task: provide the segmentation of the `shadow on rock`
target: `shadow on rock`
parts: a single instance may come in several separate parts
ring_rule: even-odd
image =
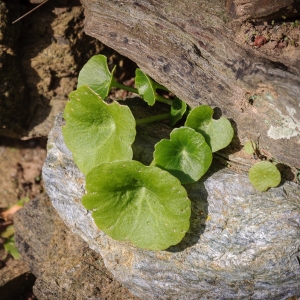
[[[185,236],[182,241],[178,244],[167,249],[167,251],[172,252],[180,252],[198,243],[201,235],[205,230],[205,223],[207,218],[208,212],[208,202],[207,200],[208,194],[205,188],[203,181],[199,184],[190,184],[185,186],[188,193],[188,196],[191,201],[191,211],[190,224],[190,228]]]

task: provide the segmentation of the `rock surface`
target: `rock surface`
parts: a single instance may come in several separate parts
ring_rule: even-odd
[[[181,243],[164,251],[148,251],[139,249],[129,244],[115,241],[96,227],[90,213],[81,204],[80,200],[84,193],[85,178],[73,162],[71,153],[65,145],[61,134],[62,118],[59,114],[55,126],[49,135],[48,154],[43,170],[43,176],[47,192],[51,199],[53,205],[62,219],[73,232],[83,238],[93,250],[101,254],[108,270],[134,294],[142,299],[284,299],[300,296],[300,199],[300,191],[299,186],[290,182],[283,183],[278,187],[263,193],[255,191],[250,184],[246,175],[237,174],[228,169],[217,170],[198,183],[187,187],[188,193],[193,204],[190,230]],[[140,155],[137,159],[148,158],[153,148],[152,139],[144,140],[139,136],[134,146]],[[162,131],[158,128],[151,133]]]
[[[72,233],[61,220],[51,204],[50,200],[45,194],[32,200],[22,209],[16,214],[14,219],[16,231],[16,242],[23,259],[28,263],[31,271],[37,278],[33,290],[36,297],[41,300],[46,299],[94,299],[123,300],[137,300],[122,285],[118,283],[106,269],[101,256],[90,249],[88,246],[79,236]],[[2,293],[0,299],[15,299],[13,298],[2,298]],[[26,271],[29,271],[28,266]]]

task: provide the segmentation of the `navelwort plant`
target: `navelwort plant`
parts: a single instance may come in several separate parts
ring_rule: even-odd
[[[89,60],[79,74],[77,90],[71,93],[64,112],[65,125],[62,130],[65,143],[72,153],[75,162],[86,178],[86,193],[82,199],[83,206],[91,211],[96,225],[109,236],[119,241],[128,241],[141,248],[153,250],[162,250],[180,242],[190,227],[191,203],[182,184],[195,183],[206,173],[212,162],[212,153],[226,147],[233,139],[233,129],[227,118],[213,119],[213,109],[205,104],[191,110],[186,119],[185,125],[172,131],[169,140],[163,139],[155,145],[154,158],[150,166],[146,166],[139,162],[132,160],[133,154],[131,146],[134,141],[136,133],[135,126],[168,118],[173,127],[187,112],[187,105],[176,97],[172,100],[158,95],[157,90],[168,90],[153,80],[139,69],[136,70],[135,85],[137,89],[118,83],[113,76],[115,68],[110,72],[107,65],[106,56],[96,55]],[[123,88],[139,95],[151,106],[157,101],[170,105],[170,113],[139,120],[135,120],[128,106],[122,105],[115,101],[109,104],[104,101],[109,94],[112,87]]]
[[[281,181],[281,175],[279,171],[276,166],[272,163],[268,161],[260,161],[255,164],[250,168],[249,173],[249,179],[252,185],[258,190],[262,192],[266,191],[268,188],[275,187],[279,185]]]
[[[261,161],[256,163],[250,168],[249,173],[249,179],[254,188],[262,192],[267,191],[269,188],[278,186],[281,181],[281,174],[277,168],[272,162],[268,161]],[[253,154],[257,153],[260,158],[259,152],[258,145],[250,140],[245,143],[244,147],[244,151],[248,154]]]

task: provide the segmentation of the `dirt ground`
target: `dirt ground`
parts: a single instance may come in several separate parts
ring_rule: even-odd
[[[19,200],[26,200],[32,199],[36,196],[44,192],[43,182],[41,175],[42,166],[46,157],[46,139],[33,139],[25,141],[17,140],[1,137],[0,140],[0,212],[5,213],[10,207],[14,207]],[[0,216],[0,275],[11,270],[10,276],[12,281],[14,280],[14,273],[17,277],[28,271],[22,262],[13,259],[12,255],[5,251],[4,246],[6,238],[1,237],[1,233],[5,233],[11,226],[13,222],[13,215],[2,215]],[[34,299],[34,295],[30,293],[31,286],[24,290],[24,299]],[[29,285],[33,284],[34,280],[32,280],[33,275],[28,275],[31,279]],[[23,286],[15,286],[16,289],[23,289]]]
[[[286,21],[283,15],[282,21],[256,22],[246,22],[236,29],[236,38],[239,43],[247,45],[256,49],[263,55],[274,61],[278,60],[282,61],[287,60],[291,61],[296,60],[299,54],[300,36],[300,31],[299,20],[293,20]]]
[[[2,137],[0,141],[0,153],[1,157],[0,166],[0,184],[1,188],[0,193],[0,209],[4,210],[8,207],[14,205],[19,200],[23,198],[30,198],[30,200],[44,191],[41,175],[41,171],[43,163],[46,157],[46,139],[33,139],[25,141],[11,139]]]

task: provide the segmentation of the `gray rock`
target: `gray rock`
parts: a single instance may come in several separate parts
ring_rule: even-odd
[[[139,249],[129,244],[113,240],[96,227],[90,213],[81,204],[80,200],[85,192],[85,177],[74,164],[71,153],[64,143],[61,131],[63,120],[60,114],[49,136],[48,147],[48,154],[43,170],[43,176],[48,194],[57,212],[70,229],[84,239],[92,249],[101,254],[109,271],[135,295],[143,299],[286,299],[293,296],[300,296],[300,190],[298,185],[287,182],[264,193],[257,192],[252,188],[246,175],[237,174],[227,168],[211,172],[208,176],[198,183],[187,187],[188,192],[193,204],[190,230],[181,243],[164,251],[150,251]],[[153,149],[150,138],[144,151],[146,158]],[[139,137],[134,146],[141,155],[139,145],[141,140]]]
[[[27,263],[32,273],[37,277],[41,275],[41,271],[43,268],[43,264],[46,258],[48,249],[55,229],[54,215],[55,213],[49,199],[46,194],[43,194],[33,199],[14,215],[15,238],[15,242],[21,255],[23,260]]]

